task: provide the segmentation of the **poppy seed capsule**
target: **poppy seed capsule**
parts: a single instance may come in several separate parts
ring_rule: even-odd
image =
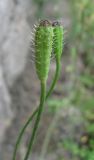
[[[38,27],[36,28],[35,37],[35,62],[37,74],[40,80],[43,81],[47,79],[48,78],[48,74],[50,65],[50,59],[52,50],[53,36],[53,28],[50,22],[46,20],[42,20],[44,21],[40,21],[40,23]]]
[[[63,27],[60,22],[56,21],[52,23],[54,35],[53,42],[54,53],[56,57],[57,60],[60,60],[62,54],[63,46],[63,39],[64,31]]]

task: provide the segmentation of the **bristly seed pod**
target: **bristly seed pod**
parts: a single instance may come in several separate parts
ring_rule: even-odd
[[[53,38],[53,28],[51,23],[47,20],[42,20],[44,21],[40,21],[40,23],[38,27],[36,28],[35,37],[35,59],[36,69],[39,79],[42,81],[46,80],[48,78],[48,74],[50,65],[50,59],[52,50]]]
[[[53,41],[53,45],[54,53],[56,57],[56,60],[60,60],[62,53],[63,47],[63,43],[64,31],[63,27],[60,22],[56,21],[52,23],[54,35]]]

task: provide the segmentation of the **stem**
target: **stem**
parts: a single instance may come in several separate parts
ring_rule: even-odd
[[[14,151],[12,160],[15,160],[16,158],[17,149],[18,149],[20,142],[22,138],[23,134],[25,131],[25,130],[30,123],[36,115],[38,112],[39,108],[37,108],[29,118],[20,132],[18,137],[16,143]],[[54,78],[50,88],[48,91],[47,95],[46,96],[46,101],[48,98],[51,94],[58,79],[60,71],[60,62],[58,59],[56,62],[56,70]]]
[[[20,132],[18,137],[16,143],[14,151],[12,160],[15,160],[16,159],[16,155],[17,151],[19,145],[24,132],[27,127],[30,123],[37,113],[38,111],[38,107],[34,112],[29,118]]]
[[[41,82],[41,92],[40,103],[37,116],[33,130],[32,135],[30,139],[30,140],[27,152],[25,156],[24,160],[27,160],[29,156],[30,152],[31,151],[34,140],[36,134],[36,130],[37,131],[41,116],[42,113],[45,100],[46,92],[46,82],[44,81],[45,82]]]
[[[54,88],[57,81],[59,77],[60,71],[60,60],[56,59],[56,70],[54,78],[50,88],[46,96],[46,99],[50,96]]]

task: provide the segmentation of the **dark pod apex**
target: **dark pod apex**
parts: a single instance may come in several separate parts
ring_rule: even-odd
[[[61,26],[62,25],[61,22],[57,21],[54,21],[52,24],[53,27],[57,26]]]
[[[43,27],[51,26],[51,22],[47,20],[41,20],[39,26],[45,26]]]

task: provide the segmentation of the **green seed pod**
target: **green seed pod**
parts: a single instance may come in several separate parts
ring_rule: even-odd
[[[53,42],[54,53],[56,57],[56,60],[60,60],[62,54],[63,46],[63,41],[64,31],[63,27],[60,23],[60,22],[57,21],[52,23],[54,35]]]
[[[53,36],[53,28],[51,24],[48,20],[42,20],[44,21],[40,21],[40,23],[38,27],[36,28],[35,37],[35,59],[36,69],[39,79],[42,81],[46,80],[48,77],[49,68],[50,64],[50,59],[52,50]]]

